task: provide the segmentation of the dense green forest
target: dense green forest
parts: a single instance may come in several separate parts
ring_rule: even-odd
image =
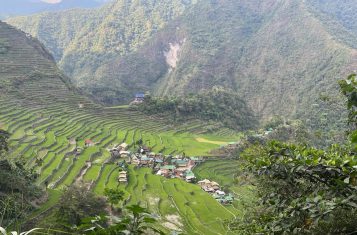
[[[211,90],[197,95],[192,94],[184,98],[172,96],[160,97],[153,97],[149,95],[146,95],[143,103],[139,104],[138,109],[144,113],[163,117],[166,119],[170,119],[174,122],[184,122],[191,119],[200,119],[204,121],[213,121],[213,125],[218,122],[221,126],[210,127],[213,128],[219,128],[223,126],[235,129],[238,131],[255,129],[258,125],[258,119],[252,112],[242,99],[235,93],[227,90],[221,87],[215,87]],[[208,124],[206,128],[210,128]]]

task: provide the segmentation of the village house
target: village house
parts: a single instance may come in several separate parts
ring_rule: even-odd
[[[199,184],[200,186],[205,192],[214,193],[215,191],[212,186],[211,183],[212,182],[207,179],[205,179],[203,180],[198,182],[198,186]]]
[[[216,200],[222,204],[232,204],[234,200],[234,198],[232,194],[227,194],[222,191],[218,191],[221,193],[219,195],[216,191],[215,195],[214,193],[213,196]]]
[[[128,150],[127,152],[128,146],[128,144],[124,143],[123,143],[119,145],[118,144],[113,146],[113,148],[108,150],[110,151],[112,157],[118,158],[119,157],[123,157],[121,158],[127,157],[131,154]]]
[[[192,183],[193,180],[195,180],[195,176],[193,172],[190,170],[188,171],[186,171],[185,174],[185,181],[191,183]]]
[[[145,98],[145,94],[143,93],[137,93],[136,95],[135,93],[135,97],[134,100],[129,104],[133,105],[137,105],[143,103]]]
[[[190,161],[186,160],[181,160],[179,159],[175,161],[175,165],[178,167],[181,167],[186,168],[188,166],[188,162]]]
[[[120,157],[123,158],[129,157],[131,154],[131,152],[129,151],[121,150],[119,153]]]
[[[89,139],[86,139],[85,142],[85,147],[90,147],[95,145],[93,141]]]
[[[163,165],[165,166],[161,166],[159,172],[158,170],[157,175],[159,175],[163,176],[167,178],[171,178],[174,177],[174,172],[176,168],[174,165]]]
[[[140,103],[144,101],[145,95],[144,93],[137,93],[135,96],[135,97],[134,101]]]
[[[125,171],[121,171],[120,173],[119,171],[119,175],[118,179],[119,183],[127,183],[127,172]]]
[[[142,155],[140,159],[140,165],[143,166],[149,166],[152,161],[152,159],[145,155]]]
[[[129,145],[127,143],[123,143],[118,146],[119,150],[124,151],[128,150]]]
[[[213,193],[220,189],[220,187],[218,183],[213,181],[210,181],[206,179],[203,180],[198,182],[198,186],[199,184],[201,188],[205,191],[211,193]]]
[[[134,154],[130,156],[130,160],[131,164],[136,165],[134,166],[138,166],[140,163],[140,162],[139,158],[135,155]]]
[[[219,184],[216,182],[205,179],[203,180],[198,182],[198,184],[204,191],[209,193],[219,202],[223,204],[229,204],[233,203],[234,199],[233,195],[231,194],[227,194],[223,191],[220,188]]]

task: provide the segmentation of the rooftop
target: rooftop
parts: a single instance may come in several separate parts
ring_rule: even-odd
[[[173,165],[164,165],[166,166],[162,166],[161,169],[173,170],[177,168]]]

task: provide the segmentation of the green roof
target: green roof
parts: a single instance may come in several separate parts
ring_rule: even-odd
[[[186,164],[189,162],[186,160],[177,160],[176,163],[179,164]]]
[[[223,198],[228,201],[233,201],[234,199],[234,197],[230,194],[227,195]]]
[[[187,176],[185,177],[193,176],[191,177],[195,177],[194,173],[191,171],[186,171],[185,175]]]
[[[143,161],[149,161],[151,159],[146,156],[142,156],[141,159]]]
[[[173,170],[177,168],[173,165],[164,165],[166,166],[162,166],[161,169]]]

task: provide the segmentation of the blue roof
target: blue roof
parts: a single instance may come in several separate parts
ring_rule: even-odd
[[[145,94],[143,93],[138,93],[134,96],[137,98],[144,98],[145,96]]]

